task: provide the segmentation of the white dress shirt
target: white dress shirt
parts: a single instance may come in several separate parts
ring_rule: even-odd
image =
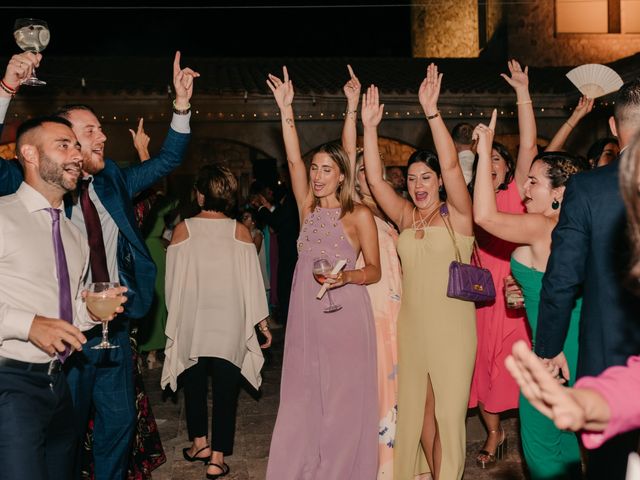
[[[465,150],[458,153],[459,162],[467,185],[471,182],[473,174],[473,166],[475,159],[475,155],[471,150]]]
[[[35,363],[46,363],[52,360],[50,356],[27,340],[34,317],[38,315],[51,318],[59,318],[59,290],[52,234],[52,221],[50,213],[46,209],[51,207],[48,201],[31,186],[23,182],[16,193],[0,198],[0,357]],[[81,330],[86,330],[98,324],[89,317],[81,297],[83,279],[88,268],[88,256],[89,248],[86,240],[61,211],[60,220],[60,231],[66,255],[70,281],[71,294],[75,299],[74,324]]]

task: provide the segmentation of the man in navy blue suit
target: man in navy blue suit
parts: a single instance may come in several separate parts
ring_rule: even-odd
[[[625,288],[630,252],[626,231],[626,217],[618,182],[619,159],[606,166],[570,178],[565,192],[559,222],[552,235],[552,249],[542,286],[535,351],[541,358],[549,359],[552,365],[562,371],[564,378],[597,375],[610,366],[625,364],[628,357],[640,353],[640,299]],[[621,479],[625,477],[627,454],[638,447],[638,432],[633,432],[612,439],[600,448],[589,453],[587,472],[590,479]],[[614,115],[609,122],[613,134],[619,138],[622,154],[636,132],[640,131],[640,78],[623,86],[616,96]],[[575,300],[581,293],[583,297],[580,323],[578,371],[570,373],[562,350]]]
[[[93,449],[96,480],[125,480],[136,418],[133,378],[132,354],[129,341],[129,320],[144,317],[153,299],[156,268],[135,222],[131,198],[137,193],[151,186],[178,166],[182,161],[190,135],[190,100],[193,90],[193,80],[200,75],[189,68],[180,69],[180,52],[174,58],[173,79],[176,98],[173,104],[173,116],[170,129],[159,154],[145,162],[128,168],[120,168],[114,161],[103,157],[106,138],[98,119],[89,106],[73,105],[62,108],[57,114],[70,121],[81,147],[85,185],[80,194],[80,201],[73,202],[71,198],[65,198],[66,214],[80,230],[87,233],[91,248],[90,257],[91,268],[89,281],[117,281],[128,287],[128,299],[124,315],[110,325],[109,341],[119,347],[108,351],[90,349],[100,341],[100,328],[85,333],[89,341],[82,352],[72,357],[64,364],[73,399],[78,433],[85,434],[91,406],[95,406],[94,441]],[[22,176],[16,162],[0,161],[0,194],[9,193],[17,188]],[[31,66],[25,69],[25,75],[39,60],[39,56],[33,59]],[[3,107],[0,99],[0,114],[4,114]]]

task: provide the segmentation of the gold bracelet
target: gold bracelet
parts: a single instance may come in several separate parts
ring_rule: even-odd
[[[575,127],[575,125],[571,124],[568,120],[564,122],[571,128],[574,129]]]
[[[427,120],[431,120],[436,118],[440,116],[440,111],[438,110],[435,114],[431,115],[426,114],[426,118]]]
[[[191,109],[191,104],[187,102],[187,107],[184,109],[178,109],[176,105],[176,101],[174,99],[172,103],[173,109],[173,113],[177,114],[178,115],[185,115],[189,113]]]
[[[518,101],[517,100],[516,105],[521,105],[532,104],[532,100],[527,100],[525,101]]]

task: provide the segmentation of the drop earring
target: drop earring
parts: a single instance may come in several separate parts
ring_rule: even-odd
[[[559,200],[554,199],[551,206],[553,210],[555,210],[559,209],[560,205],[561,204],[557,201]]]

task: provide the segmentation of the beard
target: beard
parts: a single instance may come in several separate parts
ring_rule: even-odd
[[[42,179],[49,184],[57,186],[67,192],[75,190],[78,182],[79,176],[73,179],[65,178],[65,170],[63,166],[58,164],[41,152],[40,159],[40,165],[39,172]]]

